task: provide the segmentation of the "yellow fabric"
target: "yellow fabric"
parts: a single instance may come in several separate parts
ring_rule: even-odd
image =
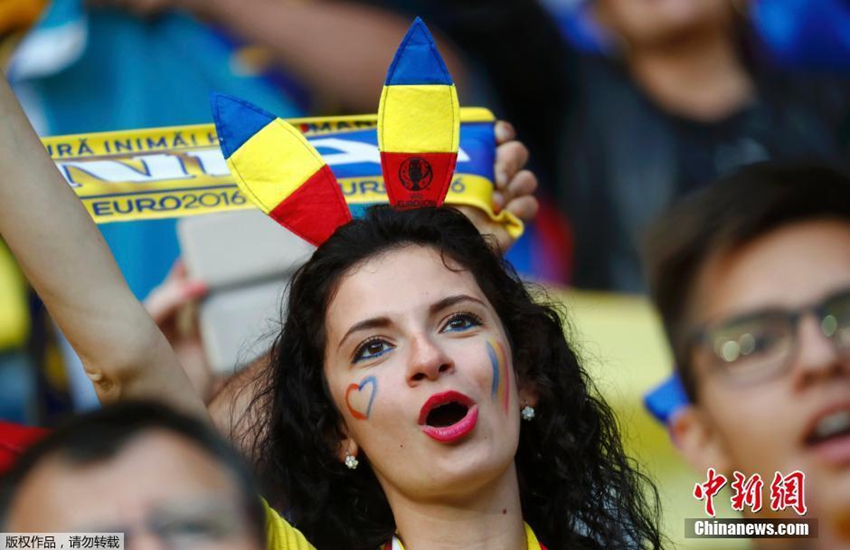
[[[30,330],[30,320],[27,306],[26,289],[23,278],[7,248],[0,241],[0,352],[23,348]]]
[[[311,545],[302,534],[285,520],[263,500],[263,504],[266,510],[267,534],[267,550],[315,550],[314,546]]]
[[[299,130],[280,119],[275,119],[258,132],[231,155],[227,162],[228,166],[242,191],[253,197],[253,201],[266,212],[271,211],[298,188],[326,163],[307,141]]]
[[[384,87],[379,108],[379,147],[382,152],[426,153],[453,152],[458,151],[460,114],[457,94],[455,86],[435,85],[394,85]]]
[[[524,230],[524,223],[511,213],[503,210],[497,214],[493,212],[491,204],[493,185],[487,178],[473,174],[457,173],[447,195],[445,202],[452,206],[470,206],[480,209],[488,215],[492,221],[503,226],[513,238],[519,238]],[[382,176],[373,178],[346,178],[337,180],[345,195],[348,204],[370,204],[388,201],[386,193],[377,191],[374,184],[383,182]]]
[[[526,547],[527,550],[541,550],[541,546],[536,536],[530,526],[526,522],[524,525],[525,530],[526,542],[527,546]],[[398,549],[404,550],[404,547],[400,541],[396,542]]]
[[[540,550],[541,546],[536,536],[530,526],[525,522],[525,530],[527,545],[527,550]]]

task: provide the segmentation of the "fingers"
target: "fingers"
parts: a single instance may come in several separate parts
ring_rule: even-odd
[[[516,139],[516,132],[513,125],[505,121],[497,121],[494,128],[495,132],[497,146]]]
[[[501,211],[505,206],[510,204],[515,199],[529,195],[533,195],[539,185],[536,177],[530,170],[522,170],[514,176],[503,191],[494,191],[492,198],[495,212]]]
[[[523,169],[529,158],[529,151],[521,142],[515,141],[502,144],[497,148],[495,165],[496,185],[496,190],[504,190],[517,173]]]
[[[518,218],[524,222],[531,222],[535,217],[539,209],[539,201],[532,195],[528,195],[513,200],[507,205],[506,210],[513,213]]]
[[[165,280],[161,285],[154,289],[144,303],[146,309],[156,323],[160,324],[170,319],[187,304],[204,296],[208,291],[208,287],[205,282],[188,280],[184,264],[178,260]]]
[[[505,197],[508,204],[512,199],[534,194],[538,187],[538,182],[536,177],[530,170],[522,170],[514,176],[514,177],[509,183],[505,193]]]

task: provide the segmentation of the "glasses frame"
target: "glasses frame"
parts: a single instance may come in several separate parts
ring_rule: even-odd
[[[687,349],[687,356],[693,370],[693,356],[699,346],[707,346],[712,356],[717,359],[716,368],[711,369],[710,375],[721,374],[725,380],[739,387],[749,387],[776,379],[786,374],[794,363],[800,348],[800,322],[811,315],[817,320],[820,333],[831,343],[839,357],[850,356],[850,343],[846,348],[839,343],[835,336],[839,333],[838,326],[830,334],[824,329],[824,322],[832,315],[829,311],[834,303],[845,301],[850,302],[850,288],[843,288],[828,295],[815,303],[794,309],[776,308],[767,308],[749,312],[697,327],[692,332]],[[769,317],[784,319],[790,329],[789,333],[791,340],[789,348],[784,357],[775,368],[767,369],[768,374],[753,377],[750,381],[739,378],[733,373],[729,362],[725,362],[714,350],[713,335],[732,325]]]

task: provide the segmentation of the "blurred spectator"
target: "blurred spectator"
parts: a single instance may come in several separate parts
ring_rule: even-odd
[[[728,0],[688,0],[672,2],[635,2],[631,0],[596,0],[594,6],[600,21],[617,41],[617,56],[575,55],[567,66],[570,80],[564,90],[570,104],[565,107],[560,174],[556,190],[562,210],[570,216],[575,248],[573,281],[577,286],[640,292],[644,287],[637,250],[638,236],[650,220],[672,200],[744,165],[765,159],[790,159],[815,156],[846,162],[848,157],[850,98],[847,85],[828,78],[773,73],[750,56],[751,27],[743,10],[747,4]]]
[[[461,47],[473,69],[483,70],[499,113],[513,122],[532,152],[532,163],[544,186],[542,213],[551,207],[545,196],[555,196],[562,212],[569,217],[573,250],[571,282],[580,287],[629,291],[644,291],[637,248],[638,236],[649,221],[669,202],[745,164],[772,158],[789,159],[816,155],[835,160],[848,159],[850,96],[848,85],[826,76],[779,74],[756,56],[755,37],[747,0],[687,0],[671,2],[636,2],[632,0],[593,0],[578,7],[591,14],[606,42],[593,44],[595,29],[590,25],[573,27],[580,46],[568,46],[554,20],[537,1],[505,0],[483,3],[474,1],[368,0],[425,15]]]
[[[75,418],[31,447],[4,479],[0,497],[0,524],[5,532],[123,532],[127,549],[140,548],[154,540],[167,548],[218,548],[259,550],[265,548],[265,512],[252,477],[238,454],[207,425],[157,405],[140,403],[125,403]]]
[[[850,4],[844,0],[749,0],[751,7],[750,16],[753,28],[759,38],[760,53],[772,62],[785,67],[838,69],[846,71],[850,68]],[[597,22],[593,12],[593,0],[543,0],[543,4],[551,11],[566,39],[577,49],[588,52],[605,53],[615,48],[611,38]]]
[[[821,165],[764,163],[748,167],[680,203],[655,225],[648,241],[648,267],[653,298],[662,315],[681,378],[690,403],[670,419],[672,436],[679,450],[701,475],[712,467],[732,481],[732,471],[762,475],[766,495],[777,471],[786,476],[800,469],[805,475],[807,517],[819,519],[818,548],[850,548],[850,176]],[[766,496],[760,517],[798,514],[791,510],[775,511]]]

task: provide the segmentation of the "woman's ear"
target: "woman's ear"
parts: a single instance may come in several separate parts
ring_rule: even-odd
[[[523,408],[527,406],[536,407],[538,402],[538,394],[536,384],[532,382],[527,382],[519,385],[518,395],[520,408]]]
[[[359,447],[352,437],[349,434],[344,422],[342,422],[337,432],[338,438],[336,454],[340,462],[345,462],[346,456],[351,456],[356,458],[359,452]]]

